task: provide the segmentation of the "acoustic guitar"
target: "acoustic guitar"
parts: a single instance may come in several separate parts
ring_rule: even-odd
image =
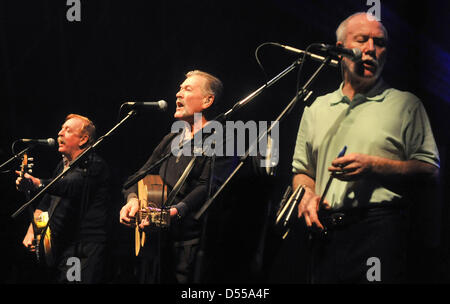
[[[53,263],[53,258],[51,248],[51,233],[48,224],[49,217],[48,216],[48,212],[43,212],[37,216],[34,215],[34,211],[30,205],[29,212],[34,234],[33,244],[37,262],[40,263],[43,256],[48,264]],[[33,158],[29,157],[25,152],[22,157],[22,163],[21,161],[19,176],[22,178],[24,178],[25,173],[31,174],[33,165]],[[30,199],[30,190],[25,191],[26,200],[29,201]],[[41,250],[42,248],[44,253],[43,255]],[[44,237],[42,238],[43,233]]]
[[[167,185],[165,185],[159,175],[147,175],[138,182],[138,188],[139,210],[136,215],[135,238],[135,253],[137,257],[141,248],[145,245],[146,239],[146,233],[138,225],[144,220],[149,221],[149,228],[156,228],[161,229],[169,227],[170,223],[170,213],[169,209],[162,208],[167,199]]]
[[[42,256],[41,251],[42,247],[44,253],[43,255],[48,266],[53,264],[53,258],[51,240],[51,231],[48,225],[49,217],[48,212],[44,211],[38,216],[34,218],[34,227],[35,234],[34,243],[36,250],[36,254],[39,261]]]

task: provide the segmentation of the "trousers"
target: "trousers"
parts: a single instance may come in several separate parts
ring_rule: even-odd
[[[404,283],[407,279],[407,257],[409,217],[407,208],[381,208],[359,209],[340,212],[332,212],[320,217],[327,230],[320,232],[311,232],[309,236],[309,283],[317,284],[356,283],[360,284],[369,283]]]

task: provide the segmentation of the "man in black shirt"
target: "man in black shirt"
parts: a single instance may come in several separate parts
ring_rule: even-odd
[[[110,181],[109,170],[105,162],[96,153],[91,153],[74,168],[50,187],[37,207],[34,213],[35,218],[41,215],[43,211],[47,211],[50,218],[48,228],[51,233],[51,256],[47,255],[46,262],[54,272],[54,280],[61,283],[65,282],[96,283],[102,282],[104,273],[105,251],[108,229],[108,212],[110,204]],[[91,145],[95,142],[95,126],[88,118],[75,114],[69,114],[66,119],[58,135],[58,151],[62,154],[63,160],[59,163],[54,172],[54,176],[59,175],[75,159]],[[16,181],[17,189],[21,191],[36,191],[46,186],[52,179],[40,179],[25,173],[24,178],[18,177]],[[24,246],[33,251],[36,249],[33,243],[34,237],[33,225],[31,223],[23,242]],[[79,264],[80,269],[71,269]]]
[[[213,173],[211,177],[211,158],[203,155],[196,158],[194,166],[175,198],[169,207],[171,219],[170,228],[167,233],[150,233],[149,242],[144,248],[148,263],[147,277],[142,279],[143,282],[188,283],[193,282],[195,259],[199,246],[203,222],[194,218],[196,213],[206,201],[209,189],[212,194],[231,172],[236,164],[236,159],[232,157],[215,157]],[[178,120],[186,122],[186,129],[181,138],[175,133],[171,133],[165,136],[141,169],[127,180],[132,180],[146,172],[154,163],[170,153],[169,157],[163,161],[159,169],[159,175],[168,187],[168,194],[173,189],[185,171],[191,161],[197,147],[179,150],[176,154],[172,148],[178,146],[180,140],[189,140],[208,123],[208,113],[223,88],[220,80],[210,74],[196,70],[187,73],[185,81],[180,85],[180,89],[176,96],[177,107],[174,116]],[[131,227],[135,221],[134,217],[139,208],[138,187],[136,183],[135,185],[123,192],[127,202],[120,212],[120,222]],[[144,226],[149,223],[145,222],[140,226]]]

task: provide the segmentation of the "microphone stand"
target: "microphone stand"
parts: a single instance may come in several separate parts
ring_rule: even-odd
[[[171,152],[168,153],[160,159],[154,163],[146,170],[132,179],[128,181],[125,182],[123,186],[123,189],[127,190],[128,189],[137,182],[146,176],[164,161],[171,155]]]
[[[217,117],[214,119],[219,121],[224,120],[234,112],[247,104],[257,96],[265,89],[271,86],[279,80],[285,76],[294,69],[301,63],[302,59],[300,58],[299,58],[284,70],[277,75],[266,83],[266,84],[262,86],[252,93],[245,98],[235,104],[231,109],[224,113],[217,116]]]
[[[260,135],[258,139],[254,141],[245,154],[235,169],[229,176],[221,186],[215,193],[202,207],[197,213],[194,217],[197,221],[210,206],[216,198],[223,190],[226,186],[241,168],[251,152],[259,142],[263,138],[270,132],[275,124],[271,124],[271,126]],[[327,56],[313,74],[290,102],[287,106],[275,120],[276,123],[280,121],[291,111],[297,102],[300,98],[305,101],[311,94],[313,92],[308,90],[312,83],[317,77],[320,71],[330,62],[331,58],[330,56]],[[245,99],[234,106],[231,110],[224,114],[225,117],[233,111],[239,108],[247,103],[251,99],[258,94],[255,92]],[[269,84],[268,82],[265,86],[264,86],[257,90],[260,91]],[[295,62],[292,66],[285,70],[286,71],[292,67],[289,71],[293,69]],[[284,73],[282,72],[280,75]]]
[[[16,154],[8,160],[2,164],[0,165],[0,169],[12,161],[19,158],[24,154],[28,152],[28,151],[34,147],[34,145],[30,145],[32,146],[29,146],[23,150]],[[14,151],[13,152],[14,154]]]
[[[47,189],[50,187],[64,176],[78,164],[91,150],[96,148],[104,139],[108,137],[120,126],[128,119],[136,114],[136,110],[133,110],[128,113],[126,117],[124,118],[117,124],[108,132],[97,140],[94,144],[90,146],[81,153],[77,158],[72,161],[66,169],[65,169],[40,191],[30,200],[24,204],[15,212],[10,217],[15,218],[26,208],[30,205],[36,200],[46,193]]]

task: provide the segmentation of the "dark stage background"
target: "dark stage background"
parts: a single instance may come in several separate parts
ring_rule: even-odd
[[[366,11],[372,6],[363,1],[334,1],[266,0],[254,2],[240,1],[92,1],[81,0],[81,22],[70,22],[66,19],[67,1],[0,1],[0,94],[1,108],[0,163],[12,157],[11,144],[18,138],[55,138],[65,116],[71,112],[89,116],[97,126],[99,135],[103,135],[117,123],[120,105],[127,101],[155,101],[163,98],[170,104],[166,113],[143,110],[100,146],[97,151],[111,165],[117,186],[113,202],[117,217],[122,201],[119,191],[125,179],[142,165],[163,136],[170,131],[175,107],[175,94],[187,71],[197,68],[213,73],[223,80],[225,91],[220,105],[223,112],[265,83],[266,78],[258,66],[253,53],[261,43],[273,41],[303,49],[314,42],[335,43],[334,32],[340,21],[355,11]],[[448,1],[381,1],[381,19],[389,31],[390,49],[383,78],[394,87],[412,92],[421,98],[429,115],[441,156],[441,189],[437,199],[424,198],[419,206],[416,227],[422,227],[414,238],[414,244],[433,257],[436,264],[431,268],[418,254],[412,262],[434,272],[430,277],[417,265],[411,276],[430,282],[449,282],[448,268],[449,210],[449,176],[448,161],[449,151],[450,73]],[[266,250],[250,250],[251,275],[236,277],[237,282],[304,283],[306,270],[303,231],[300,225],[296,226],[285,241],[281,242],[270,233],[271,215],[291,177],[290,165],[299,122],[304,105],[299,104],[280,125],[280,159],[275,178],[247,188],[242,187],[232,195],[254,198],[246,203],[250,208],[234,208],[239,212],[246,212],[245,216],[236,214],[235,219],[244,219],[234,233],[238,235],[248,233],[243,241],[227,244],[231,259],[239,260],[242,253],[242,243],[256,243]],[[9,216],[25,202],[23,194],[15,192],[13,172],[3,172],[0,176],[0,198],[1,204],[0,235],[2,256],[0,270],[2,281],[8,283],[40,282],[34,277],[32,256],[26,253],[21,244],[27,225],[26,213],[13,220]],[[234,116],[236,120],[273,120],[295,95],[297,72],[292,72],[258,97]],[[135,282],[132,233],[116,224],[111,249],[109,282]],[[293,62],[297,56],[272,46],[267,46],[260,49],[260,58],[270,79]],[[58,152],[37,146],[32,152],[35,159],[34,175],[48,178],[59,159]],[[335,89],[340,82],[339,70],[328,67],[313,84],[314,97]],[[301,84],[311,74],[317,63],[308,61],[303,70]],[[17,161],[2,170],[18,168]]]

